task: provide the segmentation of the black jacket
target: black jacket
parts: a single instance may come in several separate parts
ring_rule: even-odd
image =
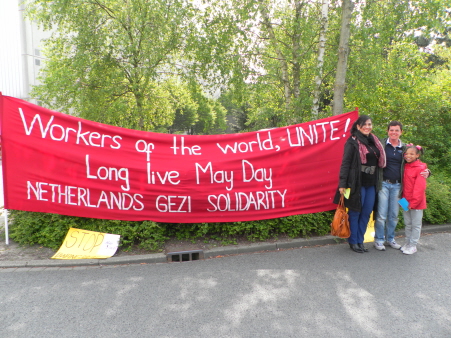
[[[339,182],[338,187],[350,188],[350,194],[349,199],[344,199],[346,207],[351,210],[359,212],[361,211],[361,180],[362,182],[361,173],[361,163],[357,139],[351,136],[345,143],[343,156],[339,176]],[[334,203],[338,204],[340,197],[340,191],[337,189],[334,199]],[[381,169],[377,167],[377,171]],[[378,172],[374,173],[378,176]],[[377,183],[375,187],[379,187]]]

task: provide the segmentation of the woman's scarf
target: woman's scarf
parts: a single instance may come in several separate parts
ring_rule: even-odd
[[[370,153],[369,152],[367,146],[371,143],[375,142],[374,143],[379,150],[380,151],[380,155],[378,159],[378,166],[381,168],[385,168],[386,164],[386,158],[384,149],[381,143],[377,137],[373,134],[372,133],[367,137],[364,135],[359,131],[357,131],[355,135],[358,143],[361,162],[363,165],[367,162],[366,158],[366,154]]]

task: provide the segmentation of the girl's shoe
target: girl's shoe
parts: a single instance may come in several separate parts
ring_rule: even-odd
[[[408,245],[403,251],[404,254],[410,255],[415,253],[416,251],[417,253],[417,249],[415,245]]]
[[[407,242],[400,248],[400,252],[401,250],[402,252],[409,246],[409,242]]]

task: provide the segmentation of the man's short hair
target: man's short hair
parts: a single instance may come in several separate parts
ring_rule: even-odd
[[[391,126],[399,126],[401,131],[403,130],[403,127],[401,122],[397,121],[391,121],[388,125],[387,130],[389,130]]]

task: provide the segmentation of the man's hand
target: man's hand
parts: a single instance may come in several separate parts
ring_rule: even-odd
[[[420,173],[421,176],[426,179],[430,176],[431,173],[429,169],[425,169],[424,171]]]

